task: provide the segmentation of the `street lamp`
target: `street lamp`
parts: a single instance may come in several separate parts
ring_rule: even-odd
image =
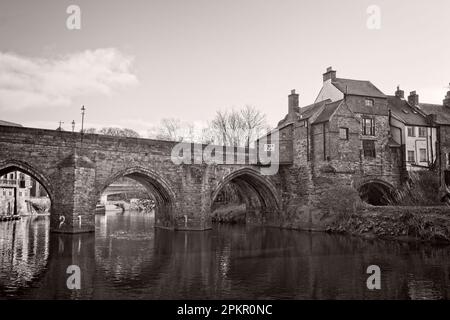
[[[84,133],[84,120],[85,110],[86,110],[84,106],[84,104],[81,109],[82,113],[81,112],[82,116],[82,120],[81,133]]]
[[[65,122],[59,121],[59,128],[58,126],[57,131],[63,131],[62,126],[62,124]]]
[[[73,120],[71,124],[72,124],[72,132],[74,132],[75,126],[75,121]]]

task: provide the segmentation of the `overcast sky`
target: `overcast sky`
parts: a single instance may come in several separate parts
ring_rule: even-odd
[[[322,84],[322,74],[328,66],[333,66],[339,77],[370,80],[386,94],[392,94],[399,83],[406,92],[417,90],[422,101],[441,103],[450,79],[450,0],[421,1],[377,0],[304,1],[294,0],[98,0],[48,1],[0,0],[0,119],[19,123],[29,126],[55,129],[61,119],[69,131],[71,121],[80,122],[80,106],[85,104],[87,126],[120,126],[133,128],[141,133],[164,117],[176,117],[185,121],[202,122],[212,118],[216,110],[249,104],[263,110],[272,126],[287,112],[287,96],[294,87],[300,94],[300,103],[305,105],[313,102]],[[72,3],[81,7],[81,30],[70,30],[66,28],[67,8]],[[367,27],[368,5],[377,5],[381,10],[381,28],[375,31]]]

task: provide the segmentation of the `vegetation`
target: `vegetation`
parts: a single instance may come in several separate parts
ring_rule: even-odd
[[[151,138],[173,141],[181,141],[232,146],[248,146],[259,137],[270,129],[266,121],[266,116],[254,107],[250,106],[246,106],[238,110],[233,110],[218,111],[212,120],[202,127],[197,127],[192,123],[173,118],[168,118],[162,119],[159,125],[153,128],[149,129],[148,133]]]
[[[113,136],[122,137],[130,137],[139,138],[140,136],[137,132],[133,130],[128,128],[110,127],[105,127],[101,129],[91,128],[86,129],[84,132],[90,134],[97,134]]]
[[[408,180],[404,185],[393,192],[393,198],[390,202],[391,205],[410,206],[427,206],[442,205],[440,197],[440,187],[439,178],[435,171],[418,171],[416,172],[410,172]]]
[[[250,106],[246,106],[239,110],[234,110],[218,111],[214,119],[209,124],[208,128],[204,132],[204,137],[205,143],[211,143],[232,146],[250,146],[250,143],[255,140],[270,129],[266,121],[266,116],[254,107]]]

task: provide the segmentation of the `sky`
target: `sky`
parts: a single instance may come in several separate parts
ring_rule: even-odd
[[[340,77],[371,81],[386,94],[392,94],[398,84],[407,93],[416,89],[422,102],[442,103],[450,81],[450,1],[356,0],[325,1],[277,0],[70,0],[47,1],[0,0],[0,119],[20,123],[26,126],[54,129],[63,121],[63,128],[70,130],[73,119],[78,130],[81,120],[80,107],[86,106],[85,127],[121,126],[134,129],[143,135],[163,118],[178,118],[186,122],[204,123],[213,118],[216,111],[251,105],[266,113],[269,124],[273,126],[287,113],[287,96],[293,88],[299,93],[301,106],[313,103],[322,85],[322,73],[331,65]],[[65,11],[73,3],[81,9],[81,29],[68,30],[66,22],[71,14]],[[368,8],[374,5],[379,9],[379,29],[368,28],[368,21],[374,17]]]

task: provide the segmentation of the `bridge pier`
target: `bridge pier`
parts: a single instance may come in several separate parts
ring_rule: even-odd
[[[58,175],[52,207],[50,228],[52,232],[63,233],[74,233],[95,232],[95,208],[96,200],[92,198],[95,196],[95,167],[93,162],[87,157],[74,153],[59,163],[58,168]]]

